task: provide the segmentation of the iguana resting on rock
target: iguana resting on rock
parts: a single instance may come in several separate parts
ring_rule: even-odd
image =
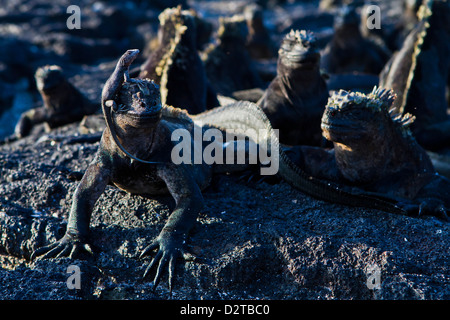
[[[324,149],[316,147],[300,146],[286,151],[295,163],[312,176],[346,185],[358,187],[366,191],[385,195],[400,202],[407,201],[411,213],[428,214],[444,217],[450,208],[450,180],[437,174],[425,150],[417,144],[408,127],[414,119],[411,115],[394,115],[388,111],[396,97],[391,90],[381,89],[374,89],[372,93],[366,95],[356,92],[350,93],[343,90],[333,94],[330,98],[322,119],[322,125],[323,135],[334,144],[334,149]]]
[[[66,233],[62,239],[46,247],[40,248],[33,254],[32,258],[42,255],[46,257],[75,256],[82,250],[91,251],[89,244],[89,224],[94,205],[109,183],[125,191],[135,194],[163,194],[170,193],[175,200],[176,206],[159,235],[140,255],[147,255],[155,249],[159,249],[143,276],[157,266],[153,284],[157,285],[165,268],[169,268],[169,287],[172,288],[172,276],[176,259],[181,256],[186,259],[192,257],[183,246],[189,232],[194,224],[203,204],[202,190],[209,184],[212,174],[218,172],[240,170],[250,166],[243,163],[207,164],[204,159],[199,162],[175,164],[172,155],[176,142],[172,141],[174,132],[178,129],[187,130],[190,134],[187,147],[196,146],[195,129],[203,130],[212,127],[242,130],[247,128],[262,132],[254,140],[260,149],[267,146],[275,160],[279,154],[279,174],[287,181],[301,190],[322,199],[352,205],[372,207],[399,213],[404,213],[396,204],[385,200],[359,194],[350,194],[336,187],[321,182],[305,174],[293,165],[278,148],[278,141],[267,117],[254,103],[242,102],[214,109],[197,116],[190,116],[183,110],[161,105],[158,85],[147,79],[130,79],[128,72],[128,68],[137,55],[139,50],[128,50],[119,60],[115,70],[104,86],[102,94],[102,106],[107,125],[102,137],[96,157],[87,169],[75,193],[69,218]],[[234,142],[215,140],[216,146],[225,149],[236,147]],[[245,146],[245,150],[250,150],[250,141]]]
[[[332,39],[323,50],[322,54],[321,67],[330,73],[351,73],[356,72],[361,73],[378,74],[382,69],[390,56],[390,52],[384,45],[379,43],[368,37],[364,37],[361,33],[360,28],[360,17],[353,5],[349,5],[343,7],[339,14],[336,16],[334,30],[335,32]]]
[[[406,39],[401,49],[388,62],[380,75],[379,87],[392,88],[398,97],[392,106],[398,114],[412,113],[417,119],[412,125],[411,129],[417,140],[425,149],[437,151],[441,148],[450,146],[450,118],[447,113],[448,105],[446,97],[447,83],[450,78],[450,28],[448,22],[450,18],[450,3],[446,1],[426,1],[419,9],[419,24],[411,32]]]
[[[92,103],[77,89],[66,79],[61,68],[55,65],[48,65],[38,69],[35,74],[36,84],[43,101],[44,106],[32,109],[22,114],[15,128],[15,132],[13,136],[8,139],[11,141],[27,136],[36,124],[45,123],[47,131],[66,124],[79,121],[86,115],[92,114],[99,110],[99,105]]]
[[[311,32],[293,30],[284,37],[280,48],[277,66],[277,75],[266,90],[263,96],[257,103],[264,111],[270,120],[273,128],[279,129],[281,143],[289,145],[320,145],[322,139],[320,125],[320,120],[329,96],[326,83],[320,72],[320,55],[319,50],[316,46],[316,39]]]

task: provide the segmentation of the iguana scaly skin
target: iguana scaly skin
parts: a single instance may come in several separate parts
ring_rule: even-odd
[[[346,185],[363,189],[369,194],[373,192],[398,201],[408,203],[405,207],[410,214],[430,214],[445,218],[450,206],[450,180],[437,174],[426,152],[415,140],[409,129],[414,117],[408,114],[404,115],[399,115],[389,111],[394,100],[395,96],[391,90],[381,89],[375,89],[368,95],[356,92],[349,92],[342,90],[333,94],[330,98],[322,119],[322,127],[323,135],[335,145],[332,150],[313,147],[303,146],[291,149],[287,152],[295,163],[313,176]]]
[[[169,283],[172,288],[172,276],[176,259],[182,257],[188,259],[193,257],[184,249],[184,243],[188,233],[195,222],[199,211],[203,205],[201,190],[208,184],[211,172],[208,166],[173,165],[170,155],[175,143],[171,141],[171,132],[177,128],[192,130],[194,126],[192,121],[179,109],[167,108],[163,112],[159,88],[153,81],[146,79],[130,79],[127,70],[138,54],[139,50],[128,50],[119,60],[114,71],[106,83],[102,93],[102,104],[107,126],[103,133],[96,156],[87,169],[75,193],[68,221],[66,233],[62,239],[48,246],[36,250],[33,256],[53,257],[67,256],[74,257],[83,251],[92,252],[89,243],[89,230],[90,218],[95,204],[109,183],[132,194],[171,194],[175,201],[176,206],[158,237],[143,250],[141,257],[158,248],[158,252],[146,270],[144,277],[157,265],[157,270],[153,281],[156,288],[164,268],[169,267]]]

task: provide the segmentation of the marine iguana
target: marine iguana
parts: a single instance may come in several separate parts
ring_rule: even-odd
[[[208,95],[208,90],[211,90],[208,84],[204,67],[197,50],[197,33],[199,28],[197,19],[194,13],[190,10],[181,10],[181,6],[174,8],[169,8],[163,11],[159,16],[160,24],[158,32],[159,46],[152,53],[140,68],[139,78],[147,78],[152,79],[161,87],[161,93],[162,103],[170,105],[175,107],[187,109],[190,114],[196,114],[206,110],[207,105],[217,106],[218,104],[216,100],[208,101],[208,96],[214,99],[215,94]]]
[[[237,163],[221,165],[207,164],[203,161],[192,164],[175,164],[172,158],[172,153],[175,143],[170,135],[177,129],[184,129],[192,133],[194,129],[212,127],[238,131],[249,127],[256,131],[263,129],[254,142],[259,146],[267,145],[273,156],[280,154],[279,165],[279,174],[290,183],[307,193],[328,201],[378,208],[399,213],[404,213],[395,203],[374,197],[357,194],[350,194],[334,186],[320,182],[306,174],[293,165],[278,148],[278,141],[268,119],[259,107],[249,102],[239,102],[228,106],[216,108],[196,116],[191,116],[184,110],[162,105],[158,87],[153,81],[146,79],[130,79],[128,69],[138,54],[138,50],[128,50],[119,60],[114,71],[104,86],[102,93],[102,106],[107,126],[104,131],[96,156],[87,169],[78,187],[75,192],[65,235],[62,239],[48,246],[37,249],[31,258],[41,256],[45,258],[67,256],[74,257],[83,251],[93,252],[89,244],[89,222],[94,205],[109,183],[127,192],[137,194],[171,194],[175,201],[176,206],[160,233],[141,253],[141,257],[150,254],[154,249],[158,251],[144,273],[144,278],[157,266],[153,284],[157,286],[166,267],[169,269],[169,288],[172,288],[173,275],[176,258],[192,259],[192,255],[184,248],[184,243],[203,205],[202,191],[209,183],[212,175],[217,172],[240,170],[249,166]],[[229,148],[230,142],[216,142],[221,148]],[[195,131],[189,141],[195,147]]]
[[[252,3],[245,7],[244,11],[244,15],[247,23],[248,31],[248,35],[246,43],[246,47],[250,55],[254,59],[270,59],[276,57],[277,50],[275,45],[271,38],[269,33],[264,23],[263,16],[263,11],[262,7],[255,3]]]
[[[320,72],[320,53],[316,45],[316,39],[312,32],[291,30],[284,38],[280,47],[277,65],[277,75],[272,81],[257,104],[262,108],[270,120],[273,128],[280,129],[280,142],[289,145],[297,145],[301,144],[312,145],[320,145],[322,141],[320,125],[320,120],[329,96],[326,83]]]
[[[92,114],[99,110],[99,105],[91,102],[65,78],[61,67],[54,65],[47,65],[38,69],[35,74],[36,85],[44,103],[42,107],[35,108],[23,113],[15,127],[15,133],[7,140],[12,141],[27,136],[35,125],[41,123],[45,123],[47,132],[54,128],[70,123],[80,121],[86,115]]]
[[[379,86],[386,88],[392,88],[398,96],[393,106],[397,113],[403,114],[410,113],[416,117],[416,121],[412,124],[411,128],[418,142],[426,149],[436,151],[443,147],[450,146],[450,118],[447,113],[448,105],[446,97],[447,82],[450,77],[450,28],[448,22],[450,18],[450,3],[446,1],[430,1],[426,0],[418,11],[419,21],[417,27],[410,32],[402,47],[389,61],[381,72]]]
[[[217,43],[212,44],[204,50],[202,57],[208,78],[215,92],[224,96],[231,96],[233,92],[241,90],[250,89],[264,86],[246,47],[248,33],[248,29],[246,21],[244,17],[240,15],[236,15],[231,17],[219,17],[219,28],[217,32]]]
[[[382,69],[390,57],[391,53],[384,45],[381,45],[368,37],[363,37],[360,30],[360,17],[353,5],[349,5],[343,7],[335,19],[334,32],[333,38],[327,45],[322,52],[321,67],[330,73],[350,73],[357,72],[361,73],[378,74]]]
[[[323,116],[321,125],[324,137],[333,142],[334,148],[330,149],[304,146],[295,147],[286,151],[293,161],[311,175],[318,178],[360,188],[370,193],[384,194],[400,202],[404,201],[409,202],[407,210],[413,214],[428,214],[446,218],[446,213],[450,208],[450,180],[437,174],[425,150],[417,143],[408,127],[415,120],[411,114],[399,115],[394,113],[390,108],[395,98],[393,91],[379,88],[374,88],[373,92],[367,95],[357,92],[349,92],[342,90],[333,94],[330,98]]]

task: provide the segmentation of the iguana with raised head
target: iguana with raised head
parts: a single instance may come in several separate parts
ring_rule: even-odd
[[[172,140],[174,131],[180,129],[189,132],[188,147],[196,146],[195,129],[202,131],[208,128],[222,128],[222,133],[227,135],[228,130],[236,129],[238,135],[248,129],[261,133],[252,141],[262,148],[267,148],[275,160],[279,154],[279,174],[290,183],[305,192],[321,199],[352,205],[367,206],[395,212],[404,213],[395,203],[359,194],[350,194],[336,187],[320,182],[296,168],[284,154],[279,151],[277,137],[263,111],[251,102],[240,102],[224,107],[217,108],[197,116],[189,116],[185,110],[162,106],[158,87],[153,81],[146,79],[130,79],[128,72],[128,68],[138,54],[138,50],[128,50],[119,60],[114,71],[106,83],[102,93],[102,104],[107,126],[104,131],[96,156],[87,169],[78,187],[75,192],[65,235],[62,239],[48,246],[36,250],[32,257],[41,256],[45,257],[76,256],[81,250],[92,251],[89,245],[89,224],[94,205],[109,183],[132,194],[171,194],[175,201],[176,206],[157,238],[145,248],[141,256],[151,253],[155,249],[159,249],[147,268],[144,276],[157,266],[153,283],[157,285],[165,268],[169,268],[169,285],[171,289],[176,257],[192,258],[184,246],[186,238],[195,221],[203,205],[202,191],[209,183],[213,174],[217,172],[240,170],[250,166],[236,162],[221,164],[207,164],[204,160],[197,162],[175,164],[172,155],[176,142]],[[237,143],[219,139],[214,141],[217,147],[225,149],[239,147]],[[250,149],[248,141],[245,149],[248,154]]]
[[[287,151],[294,163],[313,176],[326,180],[362,189],[369,193],[374,192],[398,201],[407,203],[411,212],[434,215],[445,218],[450,206],[450,180],[437,174],[426,152],[416,141],[408,128],[415,118],[409,114],[398,115],[390,109],[395,97],[392,90],[382,89],[375,89],[368,95],[356,92],[349,92],[342,90],[333,94],[330,98],[323,116],[321,125],[324,137],[333,142],[335,148],[329,149],[303,146],[292,148]]]
[[[272,81],[257,104],[262,108],[271,122],[272,127],[279,130],[281,143],[289,145],[321,145],[322,139],[320,125],[320,120],[329,96],[326,83],[320,72],[320,52],[316,45],[316,39],[312,32],[293,30],[284,37],[280,48],[277,64],[277,75]]]

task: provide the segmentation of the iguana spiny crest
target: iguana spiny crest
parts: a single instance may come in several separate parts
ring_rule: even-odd
[[[289,61],[290,62],[301,63],[310,62],[315,63],[319,60],[320,56],[319,52],[316,46],[316,38],[312,32],[303,30],[292,30],[287,34],[286,34],[283,40],[279,50],[279,55],[283,60],[283,62]]]
[[[395,113],[391,107],[396,98],[396,94],[390,89],[380,88],[374,87],[371,93],[367,94],[356,92],[350,92],[343,90],[334,93],[328,100],[327,108],[331,116],[337,112],[338,112],[350,109],[363,108],[374,113],[380,113],[385,115],[387,119],[390,119],[399,125],[404,134],[410,135],[410,131],[408,127],[414,122],[415,118],[414,116],[408,113],[402,116],[402,115]]]

